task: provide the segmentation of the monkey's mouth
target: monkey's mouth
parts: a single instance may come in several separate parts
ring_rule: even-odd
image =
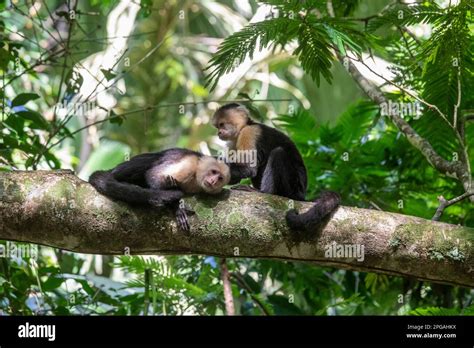
[[[229,138],[229,136],[225,134],[222,134],[218,135],[218,138],[221,140],[228,140]]]
[[[210,183],[206,181],[204,183],[205,189],[208,193],[212,193],[217,191],[217,192],[219,191],[219,187],[215,184]]]

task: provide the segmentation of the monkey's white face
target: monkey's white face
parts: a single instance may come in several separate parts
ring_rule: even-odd
[[[225,164],[216,160],[215,158],[209,157],[202,160],[202,171],[197,179],[204,192],[208,193],[213,194],[219,193],[222,189],[230,180],[230,172],[229,167]]]
[[[218,137],[222,140],[227,141],[234,140],[237,138],[238,134],[237,128],[230,123],[221,121],[222,122],[219,122],[217,126],[218,132]]]
[[[203,187],[206,192],[211,193],[218,193],[222,188],[225,184],[224,183],[224,177],[222,173],[221,173],[219,169],[215,168],[216,169],[210,169],[206,175],[205,176],[203,182]]]
[[[218,130],[217,134],[220,139],[226,141],[236,141],[242,128],[248,124],[249,118],[248,111],[236,108],[236,109],[229,110],[222,112],[215,112],[212,123]]]

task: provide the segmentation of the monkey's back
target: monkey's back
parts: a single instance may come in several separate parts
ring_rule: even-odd
[[[184,157],[191,156],[201,157],[202,154],[191,150],[179,148],[173,148],[152,153],[145,153],[133,157],[129,160],[120,164],[112,170],[112,173],[117,180],[126,182],[144,187],[149,187],[147,180],[147,172],[154,167],[163,165],[176,163],[182,160]]]
[[[291,187],[291,198],[304,199],[307,187],[307,172],[302,158],[295,144],[287,135],[276,129],[263,124],[259,124],[261,132],[257,145],[258,169],[256,178],[252,181],[255,187],[260,187],[263,174],[267,165],[268,160],[272,151],[279,148],[284,154],[284,161],[278,161],[274,164],[277,168],[279,176],[285,176]],[[280,191],[275,193],[284,196],[288,196],[288,194],[281,194]]]

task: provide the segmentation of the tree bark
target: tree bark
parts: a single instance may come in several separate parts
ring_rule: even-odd
[[[114,254],[201,254],[225,257],[239,257],[262,258],[309,262],[325,266],[410,277],[446,284],[474,287],[474,229],[393,213],[349,207],[340,207],[324,227],[308,236],[290,231],[285,223],[285,215],[291,200],[279,196],[226,190],[218,196],[199,195],[185,198],[185,203],[197,213],[190,217],[191,232],[187,234],[178,230],[172,213],[168,211],[157,211],[150,208],[133,208],[123,202],[115,202],[98,194],[92,186],[78,178],[71,171],[19,171],[0,173],[0,239],[34,243],[82,253]],[[329,251],[339,251],[343,246],[363,248],[363,256],[330,254]],[[294,202],[295,207],[302,213],[311,207],[311,202]]]

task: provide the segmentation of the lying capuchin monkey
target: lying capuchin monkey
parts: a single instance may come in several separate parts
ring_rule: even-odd
[[[253,121],[249,115],[249,111],[243,105],[232,103],[223,106],[216,111],[212,119],[213,124],[218,130],[218,137],[228,142],[229,150],[244,151],[256,151],[256,166],[249,163],[230,163],[231,171],[231,177],[230,184],[238,183],[242,178],[250,178],[254,187],[261,192],[278,195],[296,200],[304,200],[307,189],[307,172],[302,158],[294,143],[283,133],[275,129]],[[288,211],[286,217],[289,227],[294,230],[311,232],[318,228],[325,220],[338,206],[340,202],[340,196],[334,192],[327,191],[322,193],[311,209],[303,214],[299,214],[294,208]]]
[[[158,152],[138,155],[108,171],[96,171],[90,177],[89,181],[96,189],[100,193],[110,198],[126,202],[132,205],[147,205],[160,208],[167,207],[174,210],[178,225],[183,231],[189,231],[190,228],[185,208],[180,206],[179,201],[186,194],[204,193],[213,194],[218,194],[230,179],[230,169],[226,164],[212,157],[190,150],[178,148],[174,148]]]

